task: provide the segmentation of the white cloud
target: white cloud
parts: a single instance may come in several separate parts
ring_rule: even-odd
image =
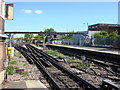
[[[30,10],[24,10],[24,13],[29,14],[33,11]]]
[[[33,11],[31,10],[24,9],[20,10],[27,14],[29,14]]]
[[[35,13],[38,14],[40,14],[44,12],[40,10],[36,10]]]

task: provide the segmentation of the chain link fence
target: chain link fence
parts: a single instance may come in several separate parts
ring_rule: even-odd
[[[94,38],[94,41],[93,45],[96,46],[102,46],[109,47],[120,48],[120,37],[111,37],[109,38]]]
[[[108,47],[116,48],[120,48],[120,37],[112,37],[108,38],[97,38],[91,39],[89,43],[88,42],[87,44],[85,39],[78,38],[80,39],[64,39],[62,42],[62,44],[66,45],[70,45],[83,46],[95,46]]]

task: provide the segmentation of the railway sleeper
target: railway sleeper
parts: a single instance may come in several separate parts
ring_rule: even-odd
[[[56,60],[51,60],[53,59],[49,58],[49,55],[48,55],[42,51],[37,49],[36,51],[40,51],[37,53],[39,53],[46,57],[47,60],[49,61],[59,69],[68,74],[69,76],[70,74],[70,78],[73,78],[77,83],[78,81],[79,85],[83,86],[87,89],[90,89],[91,87],[91,90],[97,90],[99,89],[94,86],[90,84],[90,83],[79,77],[70,71],[69,71],[65,68],[59,64],[54,61]],[[81,82],[80,83],[80,81],[81,81]]]

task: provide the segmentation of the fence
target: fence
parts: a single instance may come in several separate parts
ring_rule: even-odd
[[[64,39],[62,42],[62,44],[67,45],[72,45],[85,46],[98,46],[109,47],[120,48],[120,37],[111,37],[109,38],[97,38],[91,39],[89,43],[86,43],[85,39],[79,39],[81,38],[77,39]]]
[[[62,42],[62,44],[67,45],[71,45],[84,46],[86,45],[86,43],[85,39],[81,38],[74,38],[72,39],[64,39]]]
[[[120,37],[112,37],[108,38],[94,38],[94,45],[97,46],[105,46],[108,47],[106,46],[111,47],[120,48]]]

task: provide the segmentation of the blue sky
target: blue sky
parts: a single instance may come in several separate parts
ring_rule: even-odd
[[[109,23],[116,24],[118,21],[118,3],[116,2],[14,2],[14,20],[6,20],[5,23],[5,31],[43,31],[48,28],[53,28],[58,32],[76,31],[86,31],[87,29],[87,24],[82,24],[88,22],[89,26],[90,25],[98,23]]]

